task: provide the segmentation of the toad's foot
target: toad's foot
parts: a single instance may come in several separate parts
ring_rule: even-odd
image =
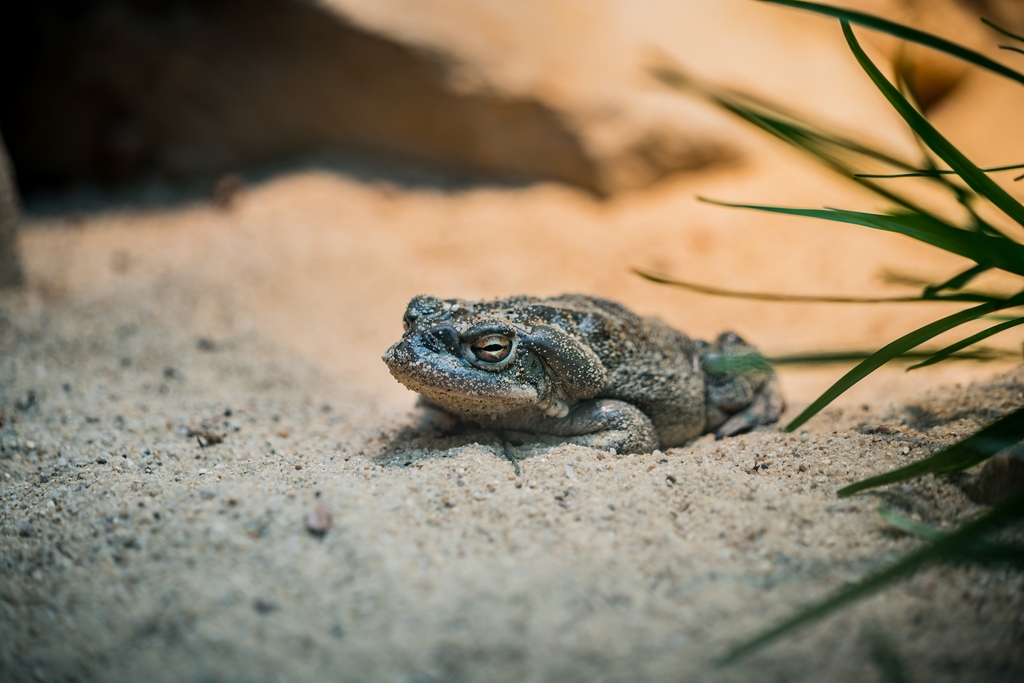
[[[707,432],[714,432],[718,439],[750,430],[759,425],[776,422],[785,406],[777,377],[767,361],[750,345],[734,333],[726,332],[719,336],[714,345],[708,345],[702,354],[701,361],[706,376]]]
[[[715,435],[718,439],[748,431],[760,425],[769,424],[776,422],[785,406],[778,380],[774,375],[757,391],[752,402],[744,409],[732,415],[720,426],[715,431]]]

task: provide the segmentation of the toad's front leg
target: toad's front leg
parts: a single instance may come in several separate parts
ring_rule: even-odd
[[[529,425],[529,433],[539,440],[545,440],[544,436],[557,437],[558,442],[575,444],[603,450],[613,450],[617,453],[649,453],[659,447],[658,437],[653,423],[640,409],[629,403],[614,399],[602,398],[582,401],[571,406],[564,417],[544,417]]]

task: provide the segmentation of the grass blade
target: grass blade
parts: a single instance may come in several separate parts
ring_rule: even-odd
[[[895,303],[918,302],[928,300],[919,296],[901,297],[881,297],[875,298],[861,297],[820,296],[775,294],[771,293],[751,292],[723,289],[680,280],[640,268],[633,268],[634,272],[644,278],[657,283],[670,285],[696,292],[709,295],[752,300],[779,302],[824,303],[855,303],[859,304],[876,303]]]
[[[934,543],[930,543],[904,557],[889,567],[868,576],[857,583],[839,590],[823,600],[800,611],[773,627],[729,650],[717,663],[721,666],[737,661],[800,627],[825,617],[840,608],[878,591],[896,580],[913,573],[926,564],[961,557],[983,534],[991,532],[1024,518],[1024,494],[1019,494],[997,506],[986,515],[963,525]]]
[[[934,293],[916,296],[898,297],[860,297],[797,295],[734,290],[714,287],[677,279],[672,277],[644,269],[634,267],[633,272],[646,279],[660,284],[664,284],[699,293],[714,296],[785,303],[838,303],[861,304],[892,303],[949,302],[971,302],[978,303],[1002,300],[999,296],[982,293],[965,293],[941,295]],[[928,285],[928,292],[937,292],[949,286],[944,284],[936,286]]]
[[[1009,544],[992,543],[979,538],[967,546],[959,555],[951,556],[947,561],[952,562],[976,564],[1011,564],[1024,568],[1024,546]],[[910,520],[884,508],[878,508],[877,513],[890,525],[910,535],[929,541],[935,542],[945,538],[948,534],[932,527]]]
[[[908,371],[935,364],[951,358],[957,352],[963,349],[998,333],[1016,326],[1024,324],[1024,317],[1001,323],[968,337],[945,348],[939,351],[926,360],[907,368]]]
[[[930,285],[925,287],[924,296],[933,295],[945,289],[959,290],[971,282],[976,277],[991,269],[990,266],[977,265],[966,270],[938,285]]]
[[[874,352],[868,351],[839,351],[835,352],[796,354],[767,357],[766,361],[773,366],[780,365],[821,365],[858,362],[870,357]],[[953,354],[948,361],[972,361],[985,362],[1002,359],[1018,358],[1020,354],[1016,351],[987,348],[981,348],[966,352]],[[889,362],[912,361],[930,358],[935,352],[929,351],[909,351],[894,358]]]
[[[993,456],[999,452],[1024,440],[1024,406],[997,420],[971,436],[924,459],[898,469],[860,481],[840,489],[836,494],[841,497],[846,497],[867,489],[901,481],[930,473],[937,474],[948,474],[966,469]]]
[[[801,149],[817,154],[828,148],[848,151],[911,172],[916,171],[917,167],[886,153],[841,136],[829,133],[814,127],[776,105],[750,95],[708,85],[684,73],[677,67],[664,63],[650,68],[652,75],[666,85],[679,90],[694,91],[730,112],[785,141]],[[833,154],[828,154],[830,160],[835,158]]]
[[[935,177],[943,175],[958,175],[956,171],[939,169],[931,170],[923,169],[919,169],[911,172],[896,174],[856,174],[858,178],[881,179],[906,178],[909,177]],[[1024,164],[1016,164],[1012,165],[979,169],[985,173],[990,173],[1014,170],[1024,169]]]
[[[1024,42],[1024,37],[1009,31],[999,26],[993,22],[985,18],[980,18],[981,22],[1000,33],[1006,36],[1019,41]]]
[[[852,369],[835,383],[785,427],[787,431],[793,431],[847,390],[869,374],[894,358],[912,349],[943,332],[997,310],[998,304],[986,303],[943,318],[911,332],[888,344]]]
[[[962,563],[981,565],[1009,565],[1019,569],[1024,569],[1024,546],[1007,544],[994,544],[984,543],[973,549],[965,551]]]
[[[671,87],[693,91],[767,132],[809,154],[836,172],[849,178],[878,195],[915,212],[943,222],[906,198],[866,178],[851,166],[850,155],[856,155],[898,167],[906,171],[917,172],[917,168],[876,149],[871,148],[839,136],[821,131],[803,122],[797,117],[773,105],[747,95],[711,86],[681,72],[672,65],[658,65],[651,69],[653,74]],[[971,205],[974,198],[973,192],[948,181],[943,174],[924,177],[937,182],[956,195],[957,201],[963,205],[971,216],[976,230],[1003,237],[999,232],[980,219]],[[934,166],[928,162],[929,169],[934,171]]]
[[[947,289],[957,290],[961,289],[971,282],[974,278],[990,269],[990,266],[974,266],[960,273],[939,284],[935,284],[930,281],[914,275],[888,269],[882,269],[881,274],[882,280],[888,284],[920,287],[924,287],[923,298],[930,298],[936,294]],[[1003,294],[987,294],[989,299],[1007,298]]]
[[[988,199],[1007,215],[1015,220],[1019,225],[1024,225],[1024,207],[969,160],[953,145],[947,140],[906,100],[895,86],[887,80],[868,57],[859,44],[848,21],[841,21],[844,34],[855,57],[867,74],[890,103],[928,147],[954,170],[964,182],[976,192]]]
[[[978,195],[970,189],[957,182],[953,182],[947,174],[940,173],[929,178],[954,195],[956,200],[968,213],[970,221],[967,227],[977,232],[985,233],[1002,238],[1008,239],[1007,236],[983,219],[976,211],[974,205],[977,199]],[[928,171],[938,171],[939,167],[932,159],[932,151],[921,137],[915,130],[914,140],[920,151]],[[904,86],[899,72],[897,71],[897,83],[902,94],[909,99],[910,103],[915,109],[919,108],[908,91]],[[960,180],[959,175],[955,174],[956,179]]]
[[[763,0],[773,4],[795,8],[837,18],[846,23],[854,23],[944,52],[1018,82],[1024,85],[1024,75],[977,52],[937,36],[892,22],[869,14],[816,3],[797,0]]]
[[[909,519],[895,513],[885,508],[878,508],[876,511],[883,520],[888,524],[909,535],[933,542],[940,540],[946,536],[946,533],[929,526]]]
[[[863,176],[854,166],[854,157],[883,163],[907,171],[918,171],[916,167],[883,152],[848,139],[813,127],[778,107],[751,96],[711,86],[685,74],[673,66],[661,65],[651,69],[653,75],[670,87],[693,91],[739,117],[813,157],[835,172],[859,184],[877,195],[911,211],[935,219],[939,219],[907,198]],[[925,177],[953,193],[959,203],[965,207],[976,223],[983,224],[986,229],[990,227],[981,220],[969,203],[973,193],[939,175]],[[925,160],[930,168],[935,168],[926,155]]]
[[[722,206],[821,219],[857,225],[885,231],[899,233],[952,253],[971,259],[980,265],[999,268],[1024,277],[1024,246],[1007,239],[960,229],[929,216],[912,213],[879,214],[833,209],[811,209],[731,203],[697,197],[700,201]]]
[[[872,181],[858,177],[847,157],[855,155],[909,171],[916,170],[916,166],[904,162],[885,153],[840,136],[824,133],[805,124],[777,107],[747,95],[712,87],[684,74],[674,67],[658,66],[651,69],[653,75],[670,87],[694,91],[726,110],[813,157],[837,173],[850,179],[878,195],[910,210],[927,213],[908,199]]]
[[[765,371],[770,372],[771,366],[767,359],[756,352],[749,352],[730,355],[723,355],[704,359],[701,364],[705,372],[721,375],[731,375],[756,373]]]

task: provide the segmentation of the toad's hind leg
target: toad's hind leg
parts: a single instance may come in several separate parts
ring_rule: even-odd
[[[570,407],[568,414],[562,418],[547,417],[532,425],[530,429],[534,436],[542,439],[546,435],[557,437],[559,441],[605,450],[614,450],[618,453],[648,453],[658,448],[658,437],[653,423],[640,409],[629,403],[614,399],[602,398],[582,401]]]
[[[776,422],[785,406],[778,380],[773,370],[754,348],[734,333],[728,332],[719,336],[714,345],[706,345],[700,360],[706,376],[707,432],[714,432],[717,438],[734,435],[751,429],[759,425]]]

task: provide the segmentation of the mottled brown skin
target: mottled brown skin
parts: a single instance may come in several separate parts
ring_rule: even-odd
[[[712,344],[693,340],[655,318],[641,318],[616,302],[583,295],[564,295],[545,299],[523,296],[491,301],[442,300],[429,296],[416,296],[405,311],[405,335],[382,356],[396,380],[458,418],[505,432],[525,433],[538,440],[569,442],[627,454],[677,446],[707,431],[726,437],[777,420],[784,405],[775,375],[753,348],[733,333],[724,333]]]

